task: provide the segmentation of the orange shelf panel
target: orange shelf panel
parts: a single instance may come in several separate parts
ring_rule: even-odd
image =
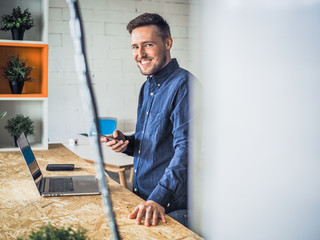
[[[26,59],[26,65],[35,67],[31,73],[31,77],[35,80],[32,82],[26,82],[23,89],[22,94],[11,94],[10,86],[7,79],[3,75],[3,71],[1,68],[0,81],[0,97],[48,97],[48,44],[15,43],[0,42],[0,67],[4,67],[9,59],[7,55],[18,55],[22,58]]]
[[[24,97],[32,98],[32,97],[36,98],[43,97],[48,97],[45,95],[40,93],[38,94],[27,94],[21,93],[23,94],[0,94],[0,98],[20,98],[18,97],[26,98]]]

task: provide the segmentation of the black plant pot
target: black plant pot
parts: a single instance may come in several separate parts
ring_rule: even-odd
[[[12,39],[15,40],[23,40],[24,34],[24,30],[14,29],[11,30],[12,34]]]
[[[14,136],[14,139],[15,147],[18,147],[17,142],[17,141],[19,137],[20,136]]]
[[[21,94],[23,89],[24,83],[24,81],[9,81],[10,87],[12,94]]]

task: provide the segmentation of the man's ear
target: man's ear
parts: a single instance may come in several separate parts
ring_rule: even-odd
[[[173,40],[170,35],[168,38],[167,36],[166,42],[166,46],[167,50],[170,50],[172,46],[173,42]]]

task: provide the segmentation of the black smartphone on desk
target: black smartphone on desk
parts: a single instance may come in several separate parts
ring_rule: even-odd
[[[82,169],[80,168],[76,168],[75,169],[74,164],[49,164],[46,166],[46,170],[49,171],[72,171]]]

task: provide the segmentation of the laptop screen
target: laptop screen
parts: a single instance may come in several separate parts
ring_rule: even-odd
[[[42,178],[42,174],[38,164],[32,151],[29,143],[24,133],[22,133],[19,138],[18,137],[17,143],[24,158],[31,174],[39,190],[39,182]]]

